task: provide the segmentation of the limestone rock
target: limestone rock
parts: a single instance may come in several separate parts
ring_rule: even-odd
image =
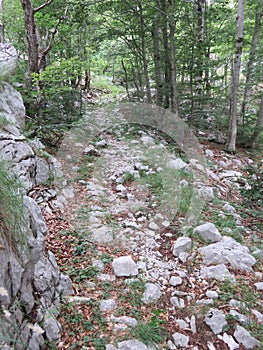
[[[18,58],[17,52],[13,45],[10,43],[0,43],[0,75],[1,79],[7,78],[14,73],[16,66],[17,60],[17,56]]]
[[[172,335],[174,344],[177,346],[181,347],[185,347],[188,346],[189,341],[189,337],[184,335],[185,334],[182,334],[177,332]]]
[[[229,271],[224,264],[218,264],[218,265],[206,267],[201,268],[200,272],[200,276],[205,279],[205,278],[212,279],[216,279],[220,281],[227,279],[234,283],[236,282],[235,278]]]
[[[148,304],[156,302],[161,296],[161,290],[159,286],[153,283],[146,283],[146,289],[144,293],[143,294],[142,299],[143,303]]]
[[[133,260],[131,256],[122,256],[114,259],[112,265],[114,273],[117,277],[121,277],[126,276],[124,277],[134,276],[138,275],[138,269],[137,265]]]
[[[118,343],[118,349],[121,350],[147,350],[147,346],[141,342],[137,340],[133,339],[135,340],[128,340]]]
[[[224,333],[223,336],[220,336],[219,334],[218,338],[221,339],[228,345],[229,349],[230,350],[235,350],[239,348],[239,344],[235,342],[234,338],[230,335],[229,335],[226,333]]]
[[[116,304],[115,300],[113,299],[108,299],[106,300],[101,300],[100,305],[99,307],[101,311],[109,311],[115,309],[117,305]]]
[[[247,349],[253,349],[256,347],[260,346],[260,342],[255,338],[251,336],[249,332],[244,328],[241,326],[237,325],[237,327],[234,333],[234,337],[237,341],[239,344],[243,344],[246,348]]]
[[[227,326],[226,318],[224,314],[219,310],[217,309],[211,308],[206,315],[204,322],[210,327],[214,334],[218,334],[222,332],[225,326]]]
[[[190,238],[186,237],[179,237],[176,241],[173,247],[173,248],[172,252],[175,257],[178,257],[180,253],[188,251],[191,249],[192,241]]]
[[[252,271],[252,266],[256,263],[256,259],[253,256],[249,254],[249,249],[246,247],[235,241],[232,237],[228,237],[224,236],[220,242],[214,243],[209,245],[205,247],[199,248],[199,251],[202,256],[203,261],[206,265],[221,264],[225,264],[229,263],[232,268],[241,270],[242,271]]]
[[[193,231],[193,234],[198,234],[204,241],[209,242],[217,242],[221,241],[222,237],[215,225],[212,223],[206,223],[196,227]]]

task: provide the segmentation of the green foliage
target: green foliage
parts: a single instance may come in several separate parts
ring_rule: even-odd
[[[14,175],[12,171],[5,163],[1,161],[0,164],[0,199],[1,203],[0,208],[0,236],[2,241],[5,245],[8,244],[8,248],[11,248],[16,251],[18,243],[22,247],[26,245],[24,238],[24,231],[25,225],[23,201],[23,190],[18,178]]]
[[[155,348],[158,349],[158,344],[161,344],[165,342],[168,336],[168,333],[164,327],[164,326],[166,322],[160,318],[159,317],[162,311],[156,310],[153,311],[154,314],[151,318],[149,322],[140,322],[132,331],[133,336],[137,339],[141,340],[142,342],[148,346],[150,345]]]
[[[245,204],[249,206],[254,205],[261,207],[263,206],[263,185],[262,187],[263,179],[263,169],[262,164],[258,164],[258,165],[249,166],[246,170],[247,174],[246,178],[247,184],[247,186],[241,190],[242,195],[243,195],[245,200]]]

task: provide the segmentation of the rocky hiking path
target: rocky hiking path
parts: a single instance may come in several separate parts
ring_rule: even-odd
[[[64,174],[59,184],[60,189],[55,198],[44,199],[41,187],[37,195],[49,228],[46,238],[47,248],[53,252],[62,271],[68,274],[72,280],[74,291],[72,295],[64,299],[59,320],[63,328],[59,349],[105,349],[109,350],[186,349],[231,349],[263,349],[263,319],[262,296],[263,291],[262,246],[257,246],[255,242],[261,244],[262,234],[249,217],[243,215],[242,200],[239,189],[240,185],[245,186],[245,167],[250,161],[247,156],[231,156],[203,141],[201,147],[207,162],[206,167],[189,158],[172,140],[153,128],[136,124],[121,123],[121,116],[114,110],[117,118],[107,126],[107,113],[102,109],[88,113],[86,122],[73,130],[63,142],[58,158],[61,163]],[[196,169],[206,175],[204,183],[196,173]]]

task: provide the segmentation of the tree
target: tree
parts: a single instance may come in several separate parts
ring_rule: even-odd
[[[24,15],[25,28],[26,36],[28,47],[28,55],[27,78],[27,82],[29,87],[31,87],[32,83],[31,77],[32,73],[40,73],[46,66],[47,56],[52,48],[54,41],[55,36],[57,32],[58,28],[64,17],[60,16],[54,28],[51,32],[48,39],[47,44],[44,46],[42,45],[41,38],[37,25],[36,20],[36,13],[40,11],[52,3],[53,0],[47,0],[42,4],[38,7],[34,8],[31,0],[20,0],[22,7]],[[65,13],[66,15],[67,10],[66,8]]]
[[[227,151],[231,153],[235,153],[236,149],[237,125],[237,110],[238,92],[240,76],[240,72],[242,52],[243,45],[244,25],[244,10],[245,0],[238,0],[237,23],[236,46],[235,54],[234,58],[232,78],[231,87],[230,106],[229,127],[229,132],[227,144]]]
[[[263,130],[263,94],[261,97],[260,107],[258,113],[257,121],[256,126],[255,125],[254,131],[248,144],[249,147],[254,147],[258,138]]]
[[[3,15],[3,0],[0,0],[0,43],[4,43],[4,30]]]

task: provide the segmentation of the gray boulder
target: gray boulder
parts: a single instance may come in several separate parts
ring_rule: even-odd
[[[243,344],[244,345],[246,349],[253,349],[260,346],[260,341],[250,335],[250,334],[246,329],[241,326],[237,325],[237,327],[234,333],[234,337],[239,344]]]
[[[188,251],[191,249],[192,241],[189,237],[179,237],[176,241],[173,247],[173,248],[172,252],[175,257],[178,257],[180,254],[181,253]]]
[[[207,278],[210,279],[216,279],[220,281],[227,279],[234,283],[236,282],[235,278],[229,271],[224,264],[217,264],[219,265],[206,267],[201,268],[200,272],[200,276],[205,279]]]
[[[159,286],[153,283],[146,283],[146,288],[144,293],[143,294],[142,299],[143,303],[148,304],[154,303],[159,300],[159,299],[161,296],[161,290]]]
[[[206,315],[204,322],[210,327],[214,334],[218,334],[222,332],[227,325],[226,318],[224,314],[224,313],[217,309],[211,308]]]
[[[131,256],[123,256],[114,259],[112,265],[114,273],[117,277],[124,277],[134,276],[138,275],[138,269],[137,265],[133,260]]]
[[[200,235],[200,236],[204,241],[209,242],[217,242],[221,241],[222,237],[215,225],[212,223],[206,223],[196,227],[193,231],[194,234]]]
[[[205,247],[199,248],[199,251],[203,259],[204,264],[208,265],[219,264],[230,264],[233,269],[244,271],[252,271],[252,266],[256,263],[256,259],[253,256],[249,254],[249,249],[246,247],[235,241],[232,237],[228,237],[224,236],[221,241],[213,244],[211,244]]]

